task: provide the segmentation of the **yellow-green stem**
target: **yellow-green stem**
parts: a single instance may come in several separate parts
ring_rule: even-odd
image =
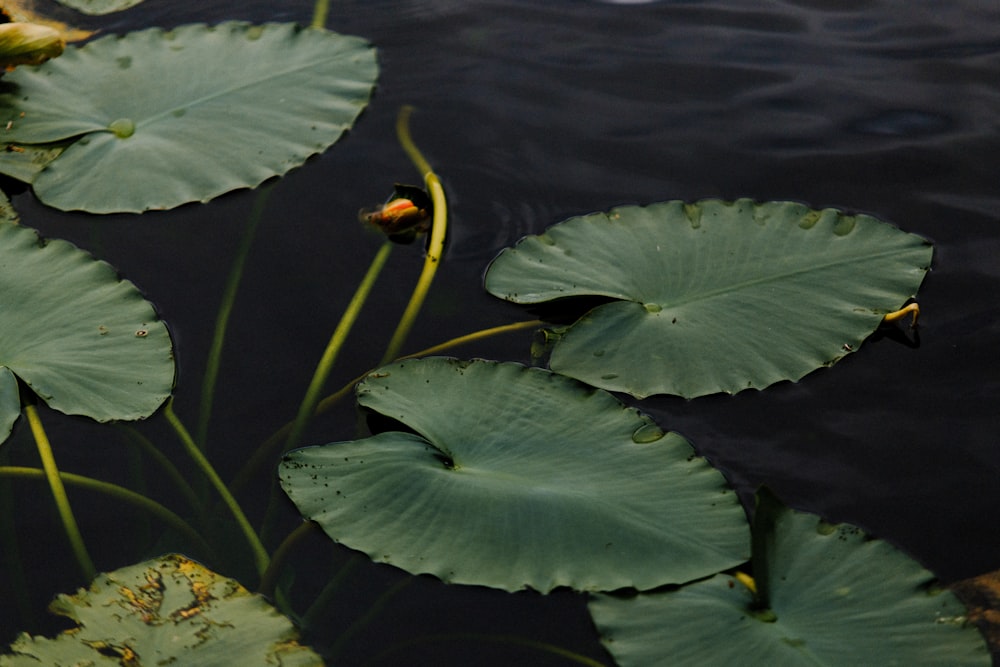
[[[316,0],[314,11],[314,15],[311,23],[311,27],[316,28],[324,28],[326,24],[329,7],[329,0]]]
[[[24,409],[41,459],[45,476],[48,481],[61,520],[77,561],[87,581],[94,579],[96,572],[93,562],[86,548],[67,496],[54,456],[52,449],[38,414],[37,407],[32,404],[27,404]]]
[[[381,360],[380,365],[397,357],[419,313],[443,255],[448,219],[447,203],[443,188],[438,177],[434,173],[429,164],[412,140],[409,129],[409,118],[412,112],[412,107],[404,105],[399,112],[396,128],[399,142],[425,180],[425,185],[433,204],[433,216],[429,242],[422,271],[406,308]]]
[[[323,389],[338,355],[350,331],[357,319],[376,281],[392,250],[392,242],[386,240],[379,250],[341,318],[315,371],[292,426],[285,444],[286,451],[298,444],[319,402]]]
[[[178,515],[159,503],[143,495],[121,486],[88,477],[60,471],[58,475],[64,484],[89,490],[109,496],[155,515],[180,532],[205,554],[211,554],[212,550],[202,536]],[[46,479],[46,472],[42,469],[17,466],[0,466],[0,477],[31,479]]]
[[[246,516],[237,502],[202,451],[191,437],[188,431],[172,409],[172,398],[167,401],[164,411],[165,417],[177,434],[179,439],[188,453],[215,489],[233,516],[241,530],[244,534],[253,551],[255,564],[258,574],[263,574],[267,568],[269,561],[267,552]]]

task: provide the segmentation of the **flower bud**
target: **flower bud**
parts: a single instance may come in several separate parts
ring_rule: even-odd
[[[12,22],[0,25],[0,66],[10,70],[20,64],[37,65],[61,54],[65,47],[65,42],[58,31],[49,27],[32,23]]]

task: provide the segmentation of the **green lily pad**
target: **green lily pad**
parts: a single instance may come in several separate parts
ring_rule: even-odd
[[[831,209],[813,210],[797,203],[705,200],[692,204],[670,201],[644,207],[630,206],[570,219],[501,252],[486,272],[485,287],[492,294],[515,303],[536,304],[567,297],[598,296],[613,300],[586,313],[556,341],[550,357],[551,369],[600,387],[643,397],[653,394],[673,394],[687,397],[765,387],[782,380],[797,380],[817,368],[829,366],[854,349],[877,328],[885,314],[901,307],[917,290],[932,260],[930,242],[865,215],[851,215]]]
[[[814,515],[792,511],[765,495],[755,515],[753,568],[757,576],[757,596],[733,577],[723,574],[673,590],[625,598],[607,595],[595,596],[589,606],[604,643],[619,665],[776,665],[787,666],[844,665],[988,665],[992,663],[981,633],[966,620],[965,609],[953,594],[937,587],[931,573],[884,541],[873,539],[854,526],[827,524]]]
[[[14,375],[22,380],[49,406],[64,413],[88,416],[98,421],[143,419],[153,413],[171,393],[175,371],[170,337],[167,328],[134,285],[122,279],[111,266],[62,240],[42,240],[34,230],[4,221],[0,225],[0,292],[3,296],[3,309],[0,313],[0,443],[6,438],[21,409]]]
[[[745,513],[721,474],[695,454],[683,436],[663,432],[653,421],[608,394],[547,371],[509,363],[433,358],[396,363],[368,376],[356,389],[360,405],[400,422],[415,432],[387,431],[366,439],[295,450],[280,465],[281,484],[303,515],[318,522],[332,539],[415,574],[430,573],[445,581],[515,590],[527,587],[544,592],[563,586],[581,590],[645,589],[705,576],[745,560],[748,545]]]
[[[0,103],[0,123],[9,123],[4,140],[15,145],[49,145],[75,139],[30,180],[39,199],[50,206],[100,213],[172,208],[191,201],[206,201],[233,189],[256,186],[305,162],[307,158],[328,148],[351,126],[368,101],[378,72],[374,49],[363,39],[290,24],[253,25],[235,21],[214,25],[187,25],[168,31],[157,28],[94,40],[81,48],[69,47],[61,57],[36,68],[22,67],[6,76]],[[24,177],[22,169],[9,174]]]
[[[92,15],[103,15],[127,9],[140,4],[144,0],[56,0],[61,4],[85,14]]]
[[[98,576],[87,590],[82,589],[74,596],[60,595],[49,608],[55,613],[73,620],[79,626],[49,639],[21,634],[9,648],[11,655],[0,655],[0,667],[17,667],[45,665],[190,665],[227,667],[237,665],[321,666],[323,660],[309,648],[299,644],[294,626],[259,595],[251,594],[235,580],[227,579],[180,555],[169,555]]]

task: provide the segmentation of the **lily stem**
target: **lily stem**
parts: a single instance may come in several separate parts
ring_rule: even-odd
[[[55,460],[53,452],[35,405],[28,402],[24,408],[42,463],[45,476],[48,481],[62,523],[77,561],[87,581],[93,580],[97,573],[92,560],[87,550],[71,507]]]
[[[321,396],[323,389],[338,355],[350,331],[357,319],[374,285],[392,250],[392,241],[385,241],[379,250],[336,327],[316,369],[285,442],[285,451],[297,445],[314,413]]]
[[[188,453],[215,489],[233,516],[250,545],[254,555],[255,564],[258,574],[263,574],[266,570],[269,563],[269,556],[261,541],[236,500],[217,473],[202,451],[194,441],[172,408],[173,399],[169,398],[164,409],[164,415],[175,431],[179,439]]]
[[[316,0],[314,11],[314,15],[311,23],[311,27],[316,28],[324,28],[326,24],[329,7],[329,0]]]
[[[405,310],[381,360],[380,365],[397,358],[421,308],[441,260],[446,236],[448,216],[446,197],[439,179],[413,141],[409,129],[409,120],[413,107],[406,105],[401,108],[397,118],[396,130],[399,142],[417,169],[424,177],[426,188],[433,204],[433,216],[429,242],[422,271]]]

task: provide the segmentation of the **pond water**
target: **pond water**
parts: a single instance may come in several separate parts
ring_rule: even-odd
[[[260,441],[293,417],[318,357],[381,240],[355,221],[358,208],[383,200],[396,181],[420,181],[393,135],[396,112],[403,104],[414,104],[413,134],[447,188],[453,221],[446,259],[407,348],[411,352],[480,328],[528,319],[523,310],[486,295],[480,284],[485,266],[500,249],[567,217],[624,204],[711,197],[791,200],[866,212],[935,241],[935,260],[920,292],[919,345],[911,335],[875,337],[832,368],[761,391],[691,400],[653,398],[639,404],[665,428],[682,432],[747,497],[763,483],[790,505],[862,527],[896,544],[948,582],[1000,569],[1000,361],[1000,5],[984,2],[845,0],[614,2],[581,1],[355,0],[331,3],[329,29],[365,37],[378,46],[381,75],[372,103],[345,140],[276,183],[265,209],[233,313],[210,432],[210,456],[228,480]],[[565,591],[548,596],[452,587],[366,562],[316,537],[295,557],[297,602],[308,606],[332,571],[353,567],[309,638],[338,664],[564,664],[566,660],[531,647],[531,641],[552,643],[610,665],[579,596]],[[175,336],[179,366],[176,411],[189,422],[196,422],[202,371],[223,287],[257,195],[245,190],[165,213],[99,217],[48,210],[25,191],[11,197],[25,224],[77,244],[117,267],[155,303]],[[2,501],[15,507],[28,609],[5,603],[18,595],[8,577],[0,577],[0,642],[8,643],[18,631],[49,632],[64,625],[43,612],[49,598],[82,585],[44,486],[17,483]],[[329,384],[333,389],[378,363],[423,259],[417,246],[396,248]],[[151,1],[120,14],[90,19],[56,9],[59,18],[107,32],[237,18],[258,21],[310,21],[312,2]],[[105,500],[81,494],[75,508],[99,570],[111,570],[170,550],[153,525]],[[62,469],[133,485],[130,450],[118,431],[43,412]],[[530,334],[520,333],[455,350],[456,355],[529,362]],[[319,443],[354,437],[354,408],[345,404],[313,423],[306,440]],[[271,472],[265,470],[240,497],[255,518],[262,514]],[[7,449],[13,463],[35,465],[27,426],[21,422]],[[140,429],[179,461],[181,450],[159,416]],[[173,492],[152,474],[144,481],[153,495]],[[280,518],[285,529],[295,526],[296,514],[289,504]],[[240,578],[247,564],[233,563],[223,573]]]

